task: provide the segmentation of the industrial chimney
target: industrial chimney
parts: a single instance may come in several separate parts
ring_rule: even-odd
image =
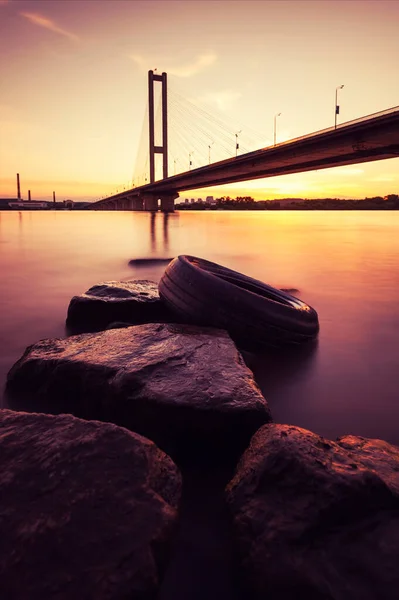
[[[21,200],[20,183],[20,180],[19,173],[17,173],[17,196],[18,200]]]

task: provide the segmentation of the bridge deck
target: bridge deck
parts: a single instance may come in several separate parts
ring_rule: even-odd
[[[176,175],[150,184],[129,190],[92,204],[93,209],[110,200],[117,201],[141,195],[153,195],[159,197],[193,189],[288,174],[397,157],[399,156],[399,106],[391,109],[332,128],[317,132],[270,147],[265,148]]]

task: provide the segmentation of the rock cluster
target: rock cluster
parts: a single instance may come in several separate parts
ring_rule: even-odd
[[[172,459],[183,469],[191,505],[183,504],[182,514],[190,516],[190,526],[179,534],[185,548],[180,563],[173,565],[171,578],[184,576],[188,551],[205,563],[204,539],[212,540],[209,523],[200,525],[209,513],[204,487],[208,486],[219,509],[211,528],[225,519],[224,500],[228,506],[237,578],[243,597],[255,600],[397,600],[399,573],[399,448],[379,440],[347,436],[334,442],[294,426],[273,424],[268,406],[232,340],[225,331],[176,323],[160,299],[156,284],[148,281],[101,283],[71,301],[66,322],[71,331],[98,331],[61,339],[43,340],[29,347],[8,374],[6,391],[11,408],[48,414],[31,414],[6,411],[0,412],[0,454],[2,458],[0,518],[0,596],[11,600],[23,598],[79,598],[148,600],[155,598],[169,558],[181,492],[180,474]],[[221,479],[214,468],[228,457],[233,458]],[[223,495],[223,488],[240,456],[236,471]],[[195,531],[202,540],[195,553]],[[199,479],[192,465],[201,464]]]

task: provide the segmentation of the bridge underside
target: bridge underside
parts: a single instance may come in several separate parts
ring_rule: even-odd
[[[232,183],[276,176],[392,158],[399,156],[399,109],[388,113],[370,117],[341,126],[337,129],[324,131],[295,140],[232,158],[158,181],[92,204],[92,209],[137,210],[157,210],[159,198],[161,210],[173,211],[174,200],[178,195],[178,191],[185,191]],[[125,201],[129,198],[137,198],[127,209]]]

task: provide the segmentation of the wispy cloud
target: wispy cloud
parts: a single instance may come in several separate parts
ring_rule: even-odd
[[[38,14],[34,13],[24,12],[20,12],[19,14],[34,24],[44,28],[75,41],[79,40],[78,36],[66,30],[59,27],[55,22],[48,18]]]
[[[134,54],[136,55],[130,55],[130,58],[142,69],[148,69],[149,67],[150,62],[154,62],[153,60],[151,61],[145,58],[140,55]],[[156,67],[151,67],[154,68]]]
[[[169,68],[169,73],[176,76],[181,77],[190,77],[202,71],[206,68],[214,64],[217,59],[216,54],[205,54],[199,56],[195,61],[190,64],[185,65],[180,67]]]
[[[214,105],[216,105],[218,109],[222,111],[230,109],[236,102],[236,101],[242,97],[242,93],[240,92],[229,89],[215,92],[209,92],[197,98],[199,102]]]
[[[199,55],[193,62],[179,66],[167,65],[168,61],[162,60],[163,67],[169,74],[184,78],[191,77],[202,71],[216,62],[217,57],[214,53]],[[149,59],[140,55],[134,54],[129,57],[141,68],[145,70],[152,66],[150,65],[157,63],[153,58]]]

